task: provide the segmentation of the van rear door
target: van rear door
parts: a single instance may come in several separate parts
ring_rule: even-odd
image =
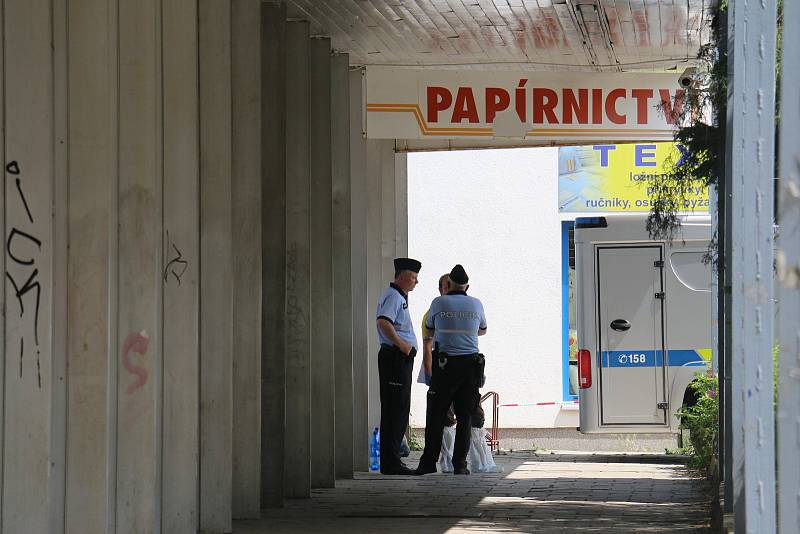
[[[601,412],[600,417],[601,425],[667,425],[665,380],[663,286],[663,246],[657,245],[641,245],[597,246],[596,251],[598,322],[598,365],[600,384]]]

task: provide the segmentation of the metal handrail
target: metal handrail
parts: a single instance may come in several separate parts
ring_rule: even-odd
[[[480,400],[480,404],[482,405],[484,401],[491,397],[492,399],[492,424],[491,429],[486,436],[487,443],[489,446],[492,452],[499,451],[499,431],[498,427],[499,409],[499,397],[498,393],[492,391],[484,394]]]

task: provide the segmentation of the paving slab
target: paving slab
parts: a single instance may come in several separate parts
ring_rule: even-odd
[[[313,490],[311,499],[288,500],[283,508],[263,510],[261,519],[234,522],[234,532],[238,534],[289,533],[370,533],[569,532],[622,532],[661,533],[710,531],[711,499],[708,482],[697,472],[680,463],[656,462],[637,463],[626,458],[622,463],[613,461],[616,456],[566,455],[559,461],[558,455],[547,455],[547,460],[530,453],[514,453],[494,457],[504,472],[463,476],[437,473],[420,477],[385,476],[375,473],[356,473],[354,479],[337,481],[335,489]],[[414,453],[407,463],[415,466],[420,454]]]

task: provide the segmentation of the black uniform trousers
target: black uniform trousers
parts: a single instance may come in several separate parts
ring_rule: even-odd
[[[380,432],[380,464],[381,470],[394,469],[402,465],[401,458],[401,444],[408,424],[411,396],[412,373],[414,358],[404,354],[395,346],[381,345],[378,357],[381,411]]]
[[[471,417],[480,401],[479,386],[483,369],[483,356],[479,354],[452,356],[442,353],[433,358],[431,383],[427,395],[426,426],[425,433],[425,448],[419,464],[420,468],[435,469],[436,463],[440,456],[443,429],[448,409],[452,402],[457,420],[452,462],[455,469],[465,468],[471,439]]]

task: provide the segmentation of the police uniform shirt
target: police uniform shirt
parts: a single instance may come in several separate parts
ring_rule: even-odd
[[[392,283],[389,288],[385,289],[379,300],[376,315],[376,319],[383,318],[392,323],[398,336],[403,340],[415,348],[418,348],[416,336],[413,327],[408,307],[407,295],[397,286]],[[380,328],[378,328],[378,335],[381,344],[390,345],[395,344],[384,335]]]
[[[429,310],[425,312],[422,321],[422,337],[423,341],[429,339],[433,339],[433,331],[429,330],[426,325],[427,325],[428,321],[429,314]]]
[[[428,321],[429,311],[428,309],[423,316],[421,325],[423,342],[429,339],[433,339],[433,331],[429,330],[426,325]],[[424,363],[421,365],[418,373],[417,382],[423,384],[428,384],[430,379],[430,378],[425,371]]]
[[[476,298],[469,296],[464,291],[454,291],[439,297],[432,302],[425,327],[434,331],[434,342],[438,345],[439,351],[452,355],[466,355],[478,353],[478,330],[485,330],[487,326],[485,315],[482,303]]]

